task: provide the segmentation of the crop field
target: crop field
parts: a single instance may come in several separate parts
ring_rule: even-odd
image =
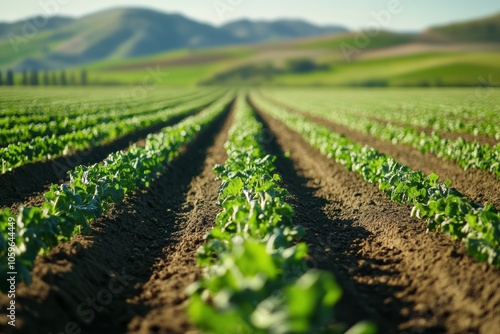
[[[9,325],[9,315],[0,317],[0,332],[45,333],[324,333],[498,333],[500,323],[500,94],[494,88],[250,88],[161,86],[140,90],[126,87],[4,88],[0,94],[0,274],[0,308],[7,311],[12,300],[7,295],[15,290],[16,327]]]

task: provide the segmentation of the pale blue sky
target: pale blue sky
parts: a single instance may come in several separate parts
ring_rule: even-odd
[[[153,8],[167,12],[178,12],[195,19],[214,24],[218,24],[240,18],[264,19],[287,18],[299,18],[321,24],[340,24],[353,29],[359,29],[365,27],[373,18],[372,13],[386,9],[390,0],[353,0],[349,1],[331,0],[182,0],[174,1],[152,0],[0,0],[0,21],[12,21],[45,13],[41,4],[59,4],[54,12],[54,7],[49,6],[49,12],[61,15],[80,16],[104,9],[119,6],[129,6]],[[394,30],[420,30],[429,26],[484,16],[500,12],[500,0],[391,0],[401,3],[402,12],[393,16],[386,28]],[[238,4],[230,7],[235,7],[222,13],[225,4]],[[219,12],[215,8],[218,4]]]

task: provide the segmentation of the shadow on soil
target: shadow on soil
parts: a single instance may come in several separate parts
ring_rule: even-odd
[[[297,168],[292,160],[286,157],[269,125],[262,116],[261,112],[252,105],[257,112],[257,117],[264,125],[266,136],[263,141],[267,152],[277,157],[275,164],[278,173],[282,176],[285,186],[291,194],[288,202],[294,209],[296,213],[295,221],[305,228],[306,234],[304,241],[308,244],[310,257],[308,263],[309,267],[325,270],[332,272],[343,289],[343,295],[341,300],[334,311],[337,319],[341,322],[350,326],[362,320],[369,320],[376,323],[380,333],[398,333],[397,327],[401,319],[399,315],[401,309],[409,305],[398,301],[394,294],[403,289],[397,286],[390,286],[386,284],[363,284],[353,276],[362,276],[364,279],[390,275],[396,275],[400,273],[368,269],[371,263],[375,263],[380,260],[363,257],[357,253],[361,250],[360,241],[369,238],[370,232],[360,226],[354,226],[353,221],[340,218],[342,203],[332,201],[316,196],[316,190],[320,185],[310,187],[311,179],[300,176]],[[389,310],[385,302],[389,297],[391,301],[391,306]],[[365,262],[364,266],[360,269],[359,262]]]
[[[95,233],[91,236],[77,236],[70,242],[61,245],[48,256],[39,257],[36,264],[35,280],[25,296],[19,296],[15,302],[23,307],[18,309],[17,316],[19,325],[17,331],[25,333],[56,333],[68,331],[68,323],[72,331],[78,329],[90,333],[124,333],[132,317],[146,315],[150,309],[144,305],[133,305],[129,302],[141,294],[140,286],[149,280],[152,273],[152,267],[159,257],[164,257],[163,248],[174,241],[170,236],[178,230],[176,224],[177,218],[182,212],[189,184],[202,170],[208,149],[213,143],[231,109],[231,104],[222,115],[192,143],[186,147],[176,159],[169,164],[166,171],[145,190],[130,196],[125,203],[116,206],[104,217],[92,224]],[[12,330],[10,328],[0,328],[0,332]],[[37,290],[36,279],[42,288]]]
[[[19,202],[23,202],[29,197],[34,196],[42,192],[50,185],[65,182],[70,180],[66,172],[79,165],[88,165],[101,162],[110,154],[119,150],[123,150],[130,146],[131,144],[147,137],[148,134],[157,132],[166,127],[174,124],[178,122],[189,115],[176,117],[171,119],[124,136],[109,143],[96,146],[87,150],[75,152],[67,156],[57,158],[53,160],[37,162],[21,166],[0,176],[0,208],[5,207],[9,207]]]

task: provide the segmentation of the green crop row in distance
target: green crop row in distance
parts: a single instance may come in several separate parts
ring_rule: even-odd
[[[222,210],[217,217],[215,227],[208,233],[205,244],[198,252],[198,263],[205,268],[203,278],[189,287],[190,301],[188,312],[193,322],[204,331],[212,333],[342,333],[346,329],[340,325],[328,327],[334,321],[333,306],[340,300],[341,290],[330,273],[307,268],[305,257],[308,251],[306,244],[297,240],[305,233],[301,227],[293,224],[294,211],[285,201],[288,193],[280,184],[280,176],[275,173],[274,157],[266,154],[261,146],[260,140],[262,125],[257,122],[244,99],[244,95],[240,94],[237,101],[235,120],[225,147],[229,156],[225,164],[216,166],[215,171],[222,183],[220,187],[218,200]],[[360,323],[346,333],[372,333],[376,331],[372,324]]]
[[[208,105],[222,94],[218,93],[215,95],[210,95],[170,108],[158,110],[156,113],[135,117],[121,121],[99,124],[93,127],[79,130],[59,136],[54,135],[50,136],[34,138],[28,142],[20,142],[16,144],[11,144],[6,147],[0,148],[1,174],[25,164],[66,155],[72,152],[89,148],[120,137],[158,123],[163,122],[176,117],[187,115]]]
[[[89,222],[98,218],[113,204],[122,202],[126,194],[140,187],[146,187],[164,168],[165,164],[178,155],[179,148],[192,140],[224,111],[233,99],[233,93],[228,93],[199,114],[188,118],[174,126],[163,129],[160,133],[148,136],[144,147],[131,146],[127,151],[119,151],[108,156],[102,163],[89,166],[79,166],[70,172],[70,183],[60,185],[53,185],[45,195],[46,201],[39,207],[22,208],[17,216],[15,233],[9,235],[9,217],[13,217],[8,209],[0,213],[0,254],[6,259],[8,253],[15,252],[17,276],[17,283],[22,280],[29,284],[31,280],[31,272],[35,258],[42,253],[46,253],[62,241],[68,240],[77,233],[90,231]],[[8,273],[6,260],[0,266],[2,275]],[[1,291],[5,291],[6,278],[2,277]],[[15,236],[12,242],[10,236]]]
[[[335,123],[343,125],[349,128],[370,134],[385,141],[389,141],[395,144],[402,143],[413,147],[424,153],[428,152],[437,155],[438,157],[456,162],[464,169],[473,168],[479,169],[493,173],[500,179],[500,144],[490,147],[488,144],[482,145],[476,141],[472,142],[459,138],[455,140],[450,140],[442,138],[438,133],[426,134],[428,133],[418,131],[410,127],[404,127],[391,124],[383,124],[365,117],[361,117],[348,111],[332,113],[330,105],[323,105],[313,101],[304,101],[299,105],[294,105],[294,108],[300,108],[308,113],[328,119]]]
[[[52,136],[58,136],[96,126],[100,124],[115,122],[124,121],[133,117],[140,117],[148,115],[152,115],[163,109],[172,107],[207,95],[206,91],[201,94],[192,94],[185,96],[173,96],[169,98],[165,98],[160,102],[151,103],[141,106],[135,106],[129,109],[120,108],[123,106],[117,105],[117,109],[113,110],[101,111],[97,113],[90,113],[81,109],[80,114],[66,115],[63,110],[59,110],[57,117],[52,115],[40,113],[35,116],[25,117],[26,123],[19,123],[19,118],[13,118],[10,122],[5,124],[5,128],[1,129],[0,134],[0,146],[5,146],[12,143],[31,140],[37,137]]]
[[[291,105],[296,106],[309,102],[314,102],[316,107],[327,108],[330,114],[348,113],[355,115],[359,118],[376,119],[391,123],[400,124],[420,129],[424,128],[442,132],[467,133],[495,138],[500,141],[500,120],[497,116],[500,112],[500,95],[496,92],[486,89],[479,97],[477,89],[456,88],[452,89],[372,89],[368,90],[350,89],[327,90],[319,88],[311,89],[304,88],[300,90],[267,89],[266,95],[282,101],[286,101]]]
[[[179,98],[184,96],[207,93],[216,89],[202,89],[194,91],[189,89],[182,89],[167,91],[151,91],[151,94],[138,96],[133,89],[110,90],[108,99],[104,100],[98,96],[107,90],[87,89],[87,95],[83,97],[72,98],[71,94],[72,90],[64,92],[58,91],[61,95],[55,96],[51,95],[52,91],[34,91],[29,88],[22,88],[27,90],[26,93],[29,97],[20,98],[10,101],[2,101],[0,108],[0,128],[2,128],[7,124],[13,125],[30,123],[36,120],[45,121],[58,120],[66,118],[72,118],[80,116],[95,115],[105,112],[115,112],[154,103],[160,103],[171,98]],[[46,98],[41,94],[47,94]],[[15,93],[11,91],[7,93]]]
[[[260,109],[283,122],[289,127],[300,134],[325,155],[348,169],[357,173],[369,182],[379,184],[380,189],[386,193],[394,202],[413,205],[412,215],[426,219],[430,230],[439,229],[457,239],[463,240],[467,247],[469,253],[479,262],[486,261],[494,266],[500,266],[500,213],[491,205],[482,206],[471,201],[454,189],[450,188],[450,182],[440,183],[436,174],[426,175],[420,171],[414,171],[409,167],[399,163],[393,158],[379,152],[368,146],[362,146],[341,135],[335,133],[325,127],[310,121],[306,117],[290,112],[279,106],[268,101],[260,95],[254,94],[252,98],[253,103]]]

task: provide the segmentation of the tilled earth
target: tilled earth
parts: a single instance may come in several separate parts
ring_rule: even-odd
[[[390,202],[378,189],[319,153],[294,132],[258,110],[258,116],[265,125],[264,141],[266,150],[276,156],[277,172],[283,176],[284,185],[291,193],[289,201],[296,212],[295,222],[304,226],[307,233],[305,240],[310,248],[309,266],[333,272],[345,293],[335,312],[343,323],[351,324],[367,319],[376,322],[381,333],[496,333],[500,327],[500,270],[473,261],[461,244],[440,233],[427,233],[424,222],[410,217],[410,207]],[[184,290],[202,274],[194,256],[206,232],[212,227],[219,209],[216,204],[218,182],[212,172],[214,165],[226,161],[224,146],[233,115],[228,112],[191,144],[183,149],[181,154],[147,190],[138,191],[93,224],[93,235],[87,236],[79,235],[37,259],[31,286],[20,284],[17,289],[17,327],[7,326],[5,316],[0,317],[0,332],[45,333],[147,333],[187,333],[196,331],[186,317],[187,297]],[[357,141],[393,155],[401,162],[428,173],[435,172],[443,178],[452,180],[455,187],[475,201],[483,203],[488,201],[500,207],[499,182],[487,173],[461,170],[453,164],[404,146],[390,144],[318,119],[314,119]],[[3,180],[12,186],[2,188],[2,205],[15,208],[21,204],[42,202],[43,185],[60,180],[42,175],[33,187],[25,186],[13,193],[14,182],[6,176]],[[17,176],[22,184],[29,184],[30,173],[28,169]],[[0,308],[5,309],[8,298],[4,294],[0,298]]]

